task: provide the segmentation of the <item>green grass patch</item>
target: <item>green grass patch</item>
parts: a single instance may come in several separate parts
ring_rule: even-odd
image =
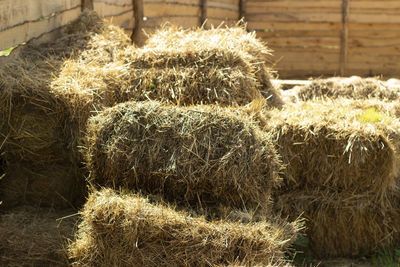
[[[378,111],[374,108],[369,108],[365,110],[364,110],[360,116],[357,119],[363,122],[368,123],[378,122],[382,121],[385,115]]]

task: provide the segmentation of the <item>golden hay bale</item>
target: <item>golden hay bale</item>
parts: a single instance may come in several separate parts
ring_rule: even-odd
[[[364,192],[368,191],[375,192],[377,197],[383,197],[389,189],[394,187],[396,174],[399,166],[396,166],[397,160],[393,146],[388,140],[397,135],[400,128],[399,120],[370,108],[355,108],[352,101],[335,102],[330,101],[326,102],[306,102],[288,106],[281,112],[271,112],[268,119],[266,129],[274,135],[278,146],[278,151],[287,167],[284,171],[284,181],[289,189],[302,188],[311,188],[315,187],[353,192]]]
[[[384,100],[397,100],[400,96],[400,87],[392,86],[389,84],[376,78],[363,78],[356,76],[349,78],[339,78],[319,79],[313,80],[311,84],[301,87],[298,91],[298,98],[304,101],[316,99],[345,97],[355,99],[359,99],[378,98]]]
[[[186,53],[196,51],[210,51],[214,50],[230,52],[230,53],[240,55],[245,61],[249,63],[254,70],[255,77],[260,86],[256,87],[260,90],[264,97],[268,99],[268,105],[275,107],[281,107],[283,104],[279,92],[271,82],[273,72],[267,63],[270,63],[271,55],[271,50],[268,49],[263,42],[256,38],[255,32],[248,33],[244,27],[218,28],[206,30],[202,28],[198,28],[193,30],[189,30],[166,25],[152,34],[146,42],[145,47],[157,51],[163,51],[167,50],[178,51],[183,51]],[[250,90],[249,87],[244,89]]]
[[[357,194],[315,189],[308,190],[294,190],[278,196],[276,201],[275,208],[283,217],[288,217],[293,220],[302,215],[306,220],[305,231],[310,241],[309,247],[314,254],[320,258],[333,257],[346,257],[372,253],[384,247],[396,245],[400,240],[400,191],[391,192],[389,199],[382,203],[373,201],[374,196],[367,194]]]
[[[6,63],[0,67],[0,115],[2,119],[0,123],[0,142],[1,156],[7,163],[7,169],[7,173],[18,173],[17,177],[6,176],[9,178],[0,181],[0,191],[11,203],[19,203],[21,198],[11,200],[11,196],[37,195],[37,199],[30,197],[30,204],[37,203],[45,205],[64,205],[74,199],[61,200],[52,187],[43,186],[42,191],[26,192],[26,187],[14,188],[11,195],[4,189],[19,184],[26,184],[26,181],[44,185],[51,180],[51,184],[65,183],[65,186],[83,184],[82,172],[75,175],[65,175],[64,169],[76,169],[80,164],[73,133],[79,131],[78,127],[71,122],[74,114],[70,110],[70,104],[59,94],[50,87],[52,80],[56,79],[63,66],[66,57],[77,60],[103,63],[112,60],[116,50],[130,45],[129,39],[120,28],[112,26],[106,26],[100,18],[94,13],[84,13],[81,17],[66,28],[60,38],[51,43],[38,45],[28,44],[20,49],[19,54],[9,57]],[[21,160],[24,164],[25,174],[18,170],[8,169],[17,166]],[[46,169],[49,164],[58,166],[47,173]],[[45,203],[42,199],[54,199],[56,203]],[[77,196],[82,190],[73,190]],[[12,180],[20,178],[24,179],[20,181]],[[70,191],[71,187],[62,191]],[[68,178],[74,181],[64,181]],[[61,170],[58,174],[57,167]]]
[[[68,258],[66,249],[67,245],[67,239],[72,238],[76,220],[77,217],[56,220],[73,213],[73,211],[67,210],[57,212],[42,208],[41,209],[25,206],[9,211],[0,215],[0,266],[69,266]]]
[[[83,220],[79,227],[76,239],[69,248],[69,256],[76,265],[95,266],[223,266],[231,264],[238,264],[248,266],[273,264],[277,266],[284,263],[284,252],[296,238],[298,224],[258,222],[260,223],[245,224],[222,221],[207,222],[204,218],[195,218],[161,205],[150,204],[147,200],[139,196],[118,194],[109,189],[105,189],[90,196],[82,211]]]
[[[279,172],[282,168],[281,162],[272,143],[270,136],[262,132],[251,120],[219,107],[205,106],[184,107],[165,106],[157,102],[127,102],[107,109],[89,121],[86,142],[87,149],[83,151],[88,169],[91,173],[91,181],[102,186],[123,187],[163,195],[167,201],[172,201],[198,209],[210,207],[220,204],[230,207],[264,210],[268,204],[272,188],[278,186],[280,182]]]

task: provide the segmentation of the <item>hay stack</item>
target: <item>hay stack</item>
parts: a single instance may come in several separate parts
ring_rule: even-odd
[[[0,122],[0,141],[2,157],[6,163],[7,173],[19,174],[15,177],[8,175],[0,182],[1,199],[5,200],[4,205],[19,203],[29,199],[29,203],[34,204],[38,202],[45,205],[68,206],[77,199],[83,199],[81,191],[83,180],[78,169],[79,162],[76,151],[76,144],[73,139],[71,132],[78,131],[71,122],[73,114],[70,110],[70,104],[58,93],[51,89],[52,80],[59,75],[66,57],[76,60],[97,61],[103,63],[111,59],[116,50],[129,45],[129,39],[121,29],[111,26],[106,26],[100,18],[93,13],[84,13],[78,20],[64,29],[63,34],[54,42],[37,46],[29,44],[21,48],[18,55],[10,56],[6,64],[0,67],[0,117],[5,119]],[[23,164],[27,173],[12,169]],[[74,170],[74,174],[65,175],[65,169]],[[63,182],[67,188],[70,184],[72,187],[58,190]],[[60,191],[75,193],[59,196]],[[43,203],[44,199],[53,199],[55,202]],[[16,188],[11,188],[15,185],[26,185]],[[38,190],[37,184],[45,185]]]
[[[142,190],[147,193],[160,193],[168,200],[200,209],[219,204],[231,207],[264,210],[269,201],[271,190],[279,184],[280,178],[278,174],[281,170],[282,166],[269,135],[263,134],[252,121],[221,108],[202,106],[183,108],[172,106],[165,106],[156,102],[127,102],[106,110],[89,121],[86,142],[85,158],[93,184]]]
[[[76,219],[72,218],[57,220],[74,212],[68,210],[55,212],[44,208],[40,209],[24,206],[0,215],[0,266],[69,266],[68,257],[66,253],[67,239],[72,238],[74,228]]]
[[[357,193],[374,192],[377,198],[384,197],[387,191],[394,187],[398,166],[394,148],[389,140],[397,135],[400,125],[399,120],[390,117],[373,109],[353,108],[351,102],[345,102],[337,103],[330,101],[325,103],[317,102],[308,102],[286,107],[282,112],[271,112],[266,128],[274,134],[278,145],[278,150],[283,158],[283,162],[288,165],[284,172],[284,181],[289,190],[315,187],[338,191],[344,191]]]
[[[225,51],[240,55],[244,61],[248,62],[254,70],[255,77],[259,85],[257,87],[261,92],[264,97],[268,99],[268,106],[280,107],[284,104],[276,87],[272,84],[271,80],[274,74],[270,67],[271,51],[260,40],[256,38],[255,32],[248,33],[244,27],[220,28],[205,30],[201,28],[193,30],[187,30],[175,27],[166,26],[153,33],[146,42],[145,47],[159,51],[171,50],[192,51],[213,51],[211,50]]]
[[[94,193],[90,196],[82,211],[83,221],[79,226],[76,241],[69,247],[69,254],[74,264],[89,266],[108,266],[112,265],[121,266],[127,265],[139,266],[217,266],[235,264],[243,266],[266,265],[270,264],[275,266],[283,264],[284,252],[295,239],[298,227],[296,223],[290,224],[279,224],[263,222],[250,224],[232,223],[222,221],[214,222],[208,222],[201,218],[193,218],[182,212],[177,212],[164,206],[151,204],[146,200],[138,196],[132,195],[120,195],[109,189]]]
[[[343,257],[356,256],[361,253],[365,255],[371,253],[377,252],[380,248],[390,247],[397,244],[400,240],[400,196],[399,192],[392,192],[391,197],[383,203],[373,201],[374,196],[369,194],[357,194],[329,191],[316,189],[292,191],[279,196],[276,205],[276,209],[285,217],[289,217],[293,220],[298,218],[302,214],[306,222],[305,232],[309,239],[309,249],[313,252],[315,256],[322,258],[333,257]]]
[[[389,83],[382,81],[377,78],[363,78],[356,76],[349,78],[339,78],[319,79],[313,80],[311,84],[301,87],[298,92],[298,99],[305,101],[324,98],[335,98],[344,97],[354,99],[359,99],[378,98],[382,100],[397,100],[400,96],[400,87],[396,86],[393,86]]]

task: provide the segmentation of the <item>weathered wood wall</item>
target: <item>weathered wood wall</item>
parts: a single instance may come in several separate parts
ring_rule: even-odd
[[[342,30],[342,6],[344,0],[247,0],[246,15],[249,30],[255,30],[260,37],[275,51],[274,59],[280,76],[286,78],[316,76],[323,75],[327,76],[340,74],[340,49],[342,45],[347,45],[347,58],[343,66],[345,76],[356,75],[370,76],[375,75],[400,76],[400,0],[348,0],[349,5],[347,29],[348,33],[346,42],[341,43]]]
[[[0,0],[0,51],[14,46],[52,31],[60,27],[77,18],[81,12],[81,0],[4,0]]]
[[[282,78],[297,78],[323,75],[328,76],[337,75],[343,72],[346,76],[351,75],[380,75],[400,77],[400,0],[240,0],[143,0],[143,28],[149,32],[168,21],[186,28],[200,26],[206,18],[205,27],[217,26],[224,22],[229,25],[235,24],[244,15],[249,30],[256,31],[258,36],[263,39],[274,52],[275,67]],[[130,32],[135,28],[133,6],[133,0],[0,0],[0,51],[55,30],[78,17],[83,6],[92,7],[100,14]],[[343,2],[348,2],[348,16],[344,21]]]
[[[400,76],[400,0],[350,0],[349,25],[348,62],[346,65],[346,74],[355,74],[368,76],[384,74],[386,76]]]
[[[133,4],[132,0],[93,0],[93,8],[99,15],[111,20],[113,24],[118,25],[128,31],[132,31],[134,26],[133,13]]]
[[[339,70],[339,62],[341,27],[341,10],[342,0],[304,0],[300,1],[296,0],[248,0],[246,10],[246,18],[248,22],[248,29],[256,31],[258,36],[263,39],[274,52],[274,60],[280,76],[284,77],[315,76],[326,74],[336,74]]]

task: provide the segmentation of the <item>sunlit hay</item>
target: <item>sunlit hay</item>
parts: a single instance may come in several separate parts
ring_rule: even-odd
[[[266,213],[271,191],[280,184],[279,172],[283,168],[269,135],[260,131],[253,121],[238,113],[218,107],[206,106],[180,107],[163,105],[157,102],[127,102],[107,109],[89,121],[84,153],[86,164],[90,174],[91,183],[103,186],[121,187],[139,190],[147,193],[160,194],[168,201],[198,209],[213,207],[218,204],[241,209],[256,209]]]
[[[259,84],[255,76],[255,69],[240,53],[219,48],[207,48],[195,50],[182,48],[165,47],[164,49],[144,48],[140,49],[130,48],[125,51],[124,62],[129,68],[132,88],[129,89],[131,94],[137,95],[136,99],[140,100],[155,99],[182,105],[199,104],[219,104],[224,106],[233,105],[243,105],[262,97],[258,89]]]
[[[18,54],[9,57],[5,64],[0,67],[0,141],[0,150],[3,158],[13,166],[17,166],[19,162],[24,162],[24,169],[28,171],[25,175],[18,175],[25,180],[17,182],[10,176],[6,179],[0,180],[0,187],[4,194],[3,188],[10,188],[8,181],[12,184],[25,184],[26,180],[45,185],[51,179],[58,180],[53,182],[58,185],[62,180],[66,185],[83,185],[84,179],[78,169],[80,162],[77,151],[75,137],[79,129],[73,122],[71,106],[61,93],[54,90],[51,86],[52,82],[59,74],[67,57],[76,60],[102,63],[112,60],[112,55],[117,50],[129,45],[129,39],[122,30],[112,26],[106,26],[95,13],[84,13],[80,18],[65,29],[59,38],[52,42],[38,45],[34,43],[23,46]],[[64,165],[63,169],[72,169],[76,170],[76,175],[65,176],[63,172],[57,173],[54,169],[46,174],[47,165]],[[57,205],[65,204],[72,199],[58,203],[44,203],[40,193],[36,202],[33,197],[30,204]],[[24,188],[14,188],[15,196],[32,195]],[[55,194],[51,187],[44,186],[41,191],[47,200],[49,194]],[[21,199],[9,200],[14,203],[19,203]],[[78,195],[83,190],[72,190]],[[75,177],[73,182],[63,180]],[[60,199],[58,195],[53,195],[52,199]],[[41,173],[30,177],[31,173]],[[11,169],[10,173],[17,173]],[[43,167],[39,171],[39,166]]]
[[[353,99],[361,99],[378,98],[382,100],[397,100],[400,96],[400,87],[392,86],[389,84],[376,78],[363,78],[356,76],[349,78],[339,78],[317,79],[312,81],[310,85],[306,85],[300,88],[298,92],[298,98],[303,101],[316,99],[345,97]]]
[[[389,199],[383,202],[374,202],[375,196],[368,194],[364,194],[337,192],[315,189],[299,190],[289,191],[283,194],[277,195],[275,209],[285,218],[289,217],[289,221],[297,219],[300,215],[306,219],[305,232],[310,241],[309,248],[314,254],[314,256],[321,258],[332,257],[345,257],[363,255],[367,255],[376,252],[385,247],[390,247],[397,244],[400,240],[400,212],[399,191],[391,192]]]
[[[298,222],[290,224],[282,222],[273,223],[265,222],[246,224],[223,221],[213,221],[209,222],[200,217],[191,217],[183,212],[178,212],[165,206],[157,204],[150,204],[146,199],[136,195],[121,195],[109,189],[105,189],[90,196],[82,211],[83,220],[79,227],[75,241],[69,246],[69,254],[73,264],[89,266],[121,266],[125,265],[142,266],[217,266],[238,265],[242,266],[269,265],[277,266],[285,264],[284,253],[295,239],[298,228]]]
[[[168,25],[166,25],[155,32],[146,42],[145,47],[157,51],[173,50],[178,51],[210,51],[215,50],[224,51],[239,55],[247,62],[249,62],[254,70],[255,76],[259,84],[258,88],[264,97],[268,99],[268,106],[281,107],[283,103],[278,90],[271,82],[274,73],[271,69],[271,50],[267,48],[263,42],[256,38],[255,32],[248,33],[244,27],[218,28],[206,30],[202,28],[198,28],[194,30],[188,30]],[[250,88],[243,88],[245,89],[250,90]]]
[[[72,238],[77,216],[63,219],[63,217],[73,214],[75,211],[66,210],[57,212],[43,208],[39,209],[25,206],[7,212],[0,215],[0,266],[69,266],[69,263],[66,249],[68,239]]]
[[[288,106],[281,112],[276,111],[270,113],[266,129],[274,135],[279,152],[287,166],[284,172],[284,181],[289,189],[311,188],[315,187],[350,192],[374,192],[377,198],[384,197],[387,191],[394,187],[398,166],[394,147],[389,140],[396,136],[400,127],[399,120],[375,111],[379,117],[371,118],[364,114],[370,106],[357,108],[353,107],[351,102],[306,102]]]

